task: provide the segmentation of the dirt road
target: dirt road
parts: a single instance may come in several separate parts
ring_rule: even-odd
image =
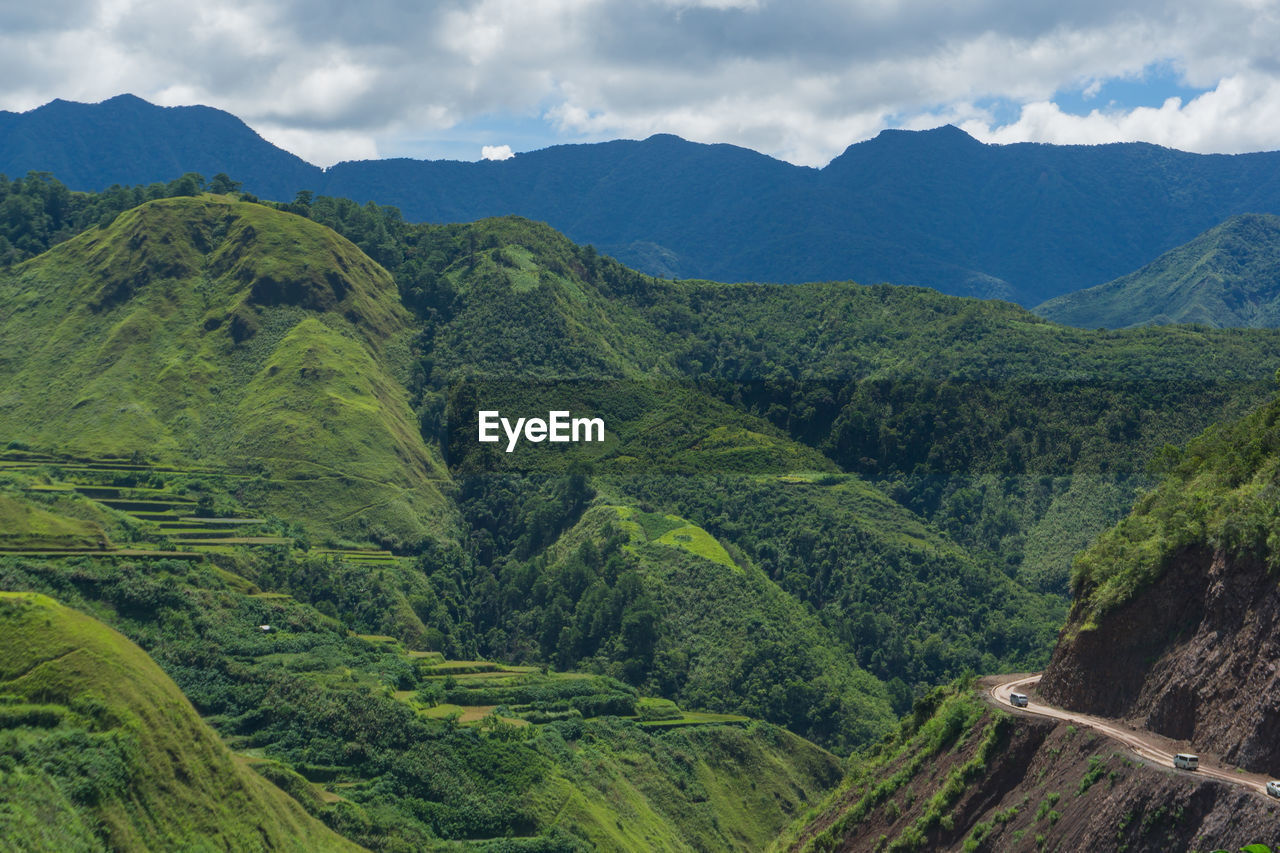
[[[1040,674],[1028,675],[996,676],[996,682],[987,688],[986,695],[992,703],[1006,711],[1051,718],[1094,729],[1122,743],[1139,756],[1160,766],[1172,769],[1175,749],[1171,750],[1169,739],[1146,732],[1134,730],[1116,721],[1063,710],[1037,701],[1037,697],[1029,694],[1029,705],[1024,708],[1014,708],[1010,702],[1010,693],[1017,692],[1027,694],[1040,680]],[[1265,787],[1268,777],[1240,770],[1201,753],[1199,757],[1199,770],[1194,772],[1255,791],[1266,797]]]

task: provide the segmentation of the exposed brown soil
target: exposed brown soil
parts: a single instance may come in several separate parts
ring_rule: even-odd
[[[1040,692],[1049,702],[1073,710],[1126,719],[1134,725],[1189,744],[1190,749],[1216,753],[1226,761],[1255,772],[1280,775],[1280,611],[1280,588],[1275,577],[1256,561],[1233,559],[1207,549],[1190,549],[1173,559],[1164,575],[1132,601],[1101,618],[1096,630],[1078,631],[1078,614],[1074,612],[1041,682]]]
[[[1149,765],[1104,736],[1063,723],[1017,716],[981,777],[972,782],[918,850],[964,850],[967,842],[980,851],[1096,851],[1125,850],[1133,853],[1228,849],[1255,842],[1274,844],[1280,837],[1280,802],[1194,774]],[[990,721],[991,711],[957,751],[945,753],[927,765],[907,784],[848,831],[833,849],[844,851],[882,851],[902,848],[894,841],[924,813],[929,801],[954,767],[971,759],[980,739],[976,733]],[[830,824],[835,815],[827,813],[805,833],[806,840]]]

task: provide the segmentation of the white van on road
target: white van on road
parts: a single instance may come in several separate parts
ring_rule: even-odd
[[[1010,694],[1010,704],[1016,707],[1024,708],[1028,706],[1028,697],[1024,694],[1014,692]]]
[[[1194,770],[1198,770],[1198,755],[1181,753],[1174,756],[1174,766],[1179,769]]]

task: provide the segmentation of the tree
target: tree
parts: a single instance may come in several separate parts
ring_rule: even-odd
[[[234,181],[224,173],[219,173],[213,177],[208,186],[208,191],[215,194],[226,194],[239,192],[243,186],[242,182]]]

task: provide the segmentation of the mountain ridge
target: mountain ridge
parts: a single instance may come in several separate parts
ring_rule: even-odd
[[[1218,327],[1245,327],[1266,328],[1280,325],[1280,261],[1273,256],[1280,247],[1280,217],[1266,214],[1238,214],[1130,274],[1110,282],[1054,298],[1035,308],[1036,313],[1058,323],[1089,328],[1120,328],[1151,324],[1196,323]]]
[[[515,214],[547,222],[579,243],[587,243],[643,271],[675,277],[782,282],[840,280],[926,285],[950,293],[1010,299],[1026,305],[1116,278],[1237,213],[1280,213],[1280,152],[1202,156],[1140,142],[1074,147],[1032,143],[990,146],[951,126],[925,131],[890,130],[849,146],[822,169],[797,166],[733,145],[692,143],[666,133],[643,140],[560,145],[498,161],[377,160],[343,162],[322,170],[268,144],[238,119],[209,107],[155,107],[130,96],[92,105],[57,102],[24,114],[0,114],[0,172],[55,171],[75,189],[103,189],[107,184],[171,180],[184,171],[229,174],[256,194],[288,201],[300,189],[399,207],[409,220],[443,222]]]

